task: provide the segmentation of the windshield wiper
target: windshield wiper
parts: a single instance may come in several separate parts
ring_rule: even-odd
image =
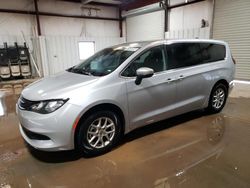
[[[80,73],[85,75],[94,76],[91,74],[92,73],[85,70],[81,70]]]
[[[81,69],[73,68],[67,71],[79,74],[87,75],[92,76],[92,74],[90,72],[83,69]]]

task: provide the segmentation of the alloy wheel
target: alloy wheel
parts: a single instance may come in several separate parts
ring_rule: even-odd
[[[214,92],[212,101],[212,105],[215,109],[219,109],[223,106],[225,99],[225,91],[221,88],[219,88]]]
[[[92,122],[88,129],[87,134],[87,140],[90,146],[97,149],[103,148],[110,144],[113,139],[114,139],[115,133],[115,124],[113,120],[107,117],[100,117]]]

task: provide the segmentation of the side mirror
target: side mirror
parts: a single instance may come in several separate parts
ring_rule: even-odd
[[[154,70],[150,68],[146,67],[142,67],[136,70],[136,78],[135,83],[136,85],[140,85],[142,81],[142,79],[152,77],[154,73]]]

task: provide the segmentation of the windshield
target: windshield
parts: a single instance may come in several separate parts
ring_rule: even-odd
[[[127,46],[119,46],[121,47],[113,48],[107,48],[97,53],[83,62],[69,69],[68,71],[80,74],[90,75],[97,76],[104,76],[112,72],[118,67],[130,56],[136,51],[140,48],[129,47]]]

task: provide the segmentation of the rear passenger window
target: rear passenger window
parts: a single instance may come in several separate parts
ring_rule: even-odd
[[[186,67],[198,65],[205,63],[208,63],[223,60],[225,59],[226,52],[225,47],[224,45],[208,43],[175,43],[177,44],[168,45],[167,48],[167,53],[168,57],[167,62],[167,70],[172,69]]]
[[[204,43],[200,43],[202,55],[203,57],[203,63],[207,63],[212,62],[223,60],[225,59],[226,53],[225,46],[223,45],[218,44]]]
[[[193,66],[196,65],[201,64],[203,60],[202,58],[201,49],[199,43],[175,43],[177,44],[173,44],[167,47],[168,61],[167,69],[171,69],[185,67]]]

